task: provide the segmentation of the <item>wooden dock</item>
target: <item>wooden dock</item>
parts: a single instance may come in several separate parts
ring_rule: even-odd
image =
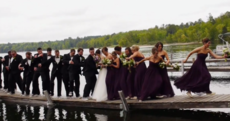
[[[176,109],[197,108],[230,108],[230,94],[220,94],[211,96],[206,95],[202,96],[196,96],[195,94],[193,98],[188,97],[187,95],[177,96],[170,98],[158,99],[139,102],[136,100],[127,100],[128,106],[130,110],[154,109]],[[83,101],[82,99],[70,98],[72,99],[62,98],[52,98],[54,104],[57,105],[67,106],[78,107],[90,108],[107,109],[114,109],[119,110],[123,109],[122,102],[119,100],[111,101],[97,102],[94,100]],[[45,96],[34,97],[22,96],[18,94],[12,95],[7,94],[3,92],[0,92],[0,99],[4,102],[11,102],[18,103],[31,104],[46,105],[47,103]]]

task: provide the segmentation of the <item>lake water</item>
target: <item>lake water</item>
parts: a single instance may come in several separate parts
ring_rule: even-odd
[[[230,109],[201,109],[179,110],[153,110],[137,111],[133,111],[127,114],[120,111],[108,110],[102,110],[90,109],[67,107],[57,107],[49,108],[45,106],[22,105],[13,103],[2,102],[0,105],[0,121],[32,121],[36,121],[45,120],[49,121],[60,120],[70,121],[74,120],[85,121],[121,121],[119,120],[128,121],[147,121],[158,120],[162,121],[166,120],[177,121],[222,121],[227,120],[229,121],[230,117]],[[173,59],[181,60],[185,58],[190,51],[196,47],[201,46],[196,44],[197,45],[165,46],[164,49],[168,51],[170,58],[173,53]],[[229,94],[230,92],[229,90],[230,84],[229,80],[212,80],[210,86],[211,90],[219,94]],[[151,47],[141,47],[140,51],[144,53],[145,56],[151,56]],[[80,76],[80,94],[82,95],[85,83],[85,79],[84,76]],[[229,72],[223,73],[211,73],[212,76],[216,76],[220,77],[222,76],[229,77]],[[184,95],[185,93],[177,89],[173,86],[176,95]],[[180,76],[181,74],[180,72],[174,73],[169,72],[169,76]],[[87,48],[84,51],[84,56],[87,57],[89,53]],[[65,97],[64,86],[62,83],[62,93],[64,99]],[[69,50],[61,50],[60,53],[65,54],[69,52]],[[19,52],[23,57],[25,57],[25,52]],[[109,48],[109,52],[113,52],[113,48]],[[1,53],[0,56],[6,55],[6,53]],[[194,55],[189,59],[197,57]],[[55,86],[55,95],[57,90]],[[41,84],[40,85],[40,89],[42,89]],[[216,46],[212,46],[212,50],[213,48]],[[148,62],[145,63],[148,65]],[[170,82],[173,84],[173,81]]]

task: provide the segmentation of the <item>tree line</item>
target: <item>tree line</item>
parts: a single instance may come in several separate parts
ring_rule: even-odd
[[[198,21],[192,22],[182,23],[179,25],[172,24],[168,24],[160,26],[155,26],[154,28],[150,28],[146,30],[135,30],[127,32],[114,33],[109,35],[93,36],[89,36],[81,38],[77,37],[78,38],[73,38],[69,37],[68,39],[52,41],[40,42],[20,43],[16,43],[0,44],[0,53],[6,52],[12,49],[19,51],[35,51],[37,47],[45,48],[50,47],[54,49],[66,49],[84,47],[82,48],[95,47],[112,46],[116,45],[125,46],[130,46],[134,44],[145,45],[150,44],[154,44],[159,41],[166,43],[173,43],[196,42],[200,42],[202,38],[207,37],[211,39],[215,43],[219,43],[218,35],[222,33],[230,32],[230,12],[226,12],[226,13],[219,16],[220,17],[214,18],[210,13],[208,19],[206,23],[201,19],[196,20]],[[224,39],[229,40],[229,37]]]

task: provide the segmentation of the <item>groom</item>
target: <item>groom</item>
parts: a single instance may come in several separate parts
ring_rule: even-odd
[[[86,58],[84,67],[83,71],[83,75],[84,75],[86,80],[86,84],[84,90],[83,98],[86,100],[90,99],[89,98],[89,97],[90,91],[92,96],[92,92],[93,93],[97,78],[96,80],[96,74],[98,74],[98,73],[95,61],[94,60],[94,48],[90,48],[89,51],[90,55]]]

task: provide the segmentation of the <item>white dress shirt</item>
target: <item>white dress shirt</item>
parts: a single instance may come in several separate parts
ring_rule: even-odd
[[[55,57],[55,60],[57,64],[60,62],[60,55],[59,58]]]
[[[29,66],[31,66],[31,60],[27,60]]]

